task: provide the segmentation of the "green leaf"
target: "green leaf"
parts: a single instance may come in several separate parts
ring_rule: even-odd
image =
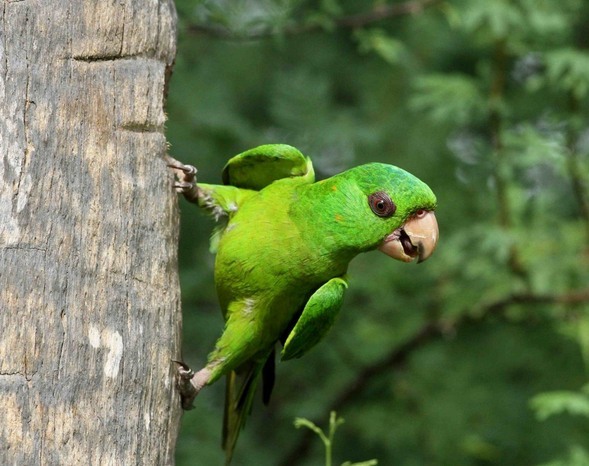
[[[553,42],[558,38],[566,38],[572,18],[579,14],[581,3],[577,0],[565,0],[557,2],[550,0],[470,0],[460,8],[451,8],[447,6],[444,8],[449,24],[456,29],[460,29],[475,38],[485,43],[491,43],[499,41],[506,41],[519,48],[529,49],[530,45],[536,43]]]
[[[519,0],[531,34],[540,35],[558,34],[567,30],[569,22],[567,7],[563,8],[562,2],[555,2],[552,0]]]
[[[362,29],[358,30],[354,33],[354,37],[357,41],[359,45],[359,51],[362,53],[369,53],[374,52],[389,64],[395,64],[399,63],[406,49],[404,45],[401,41],[394,38],[389,35],[382,29],[375,28],[373,29]]]
[[[538,466],[589,466],[589,452],[582,447],[578,445],[574,445],[570,447],[568,456],[564,459],[552,461],[548,463],[544,463]]]
[[[547,76],[550,83],[566,91],[571,92],[578,100],[586,97],[589,92],[589,53],[579,51],[572,49],[562,49],[550,52],[546,56]]]
[[[514,156],[510,158],[511,165],[521,168],[525,168],[536,167],[541,164],[548,164],[555,168],[560,174],[565,175],[566,171],[566,156],[568,152],[566,137],[564,131],[557,129],[550,130],[546,128],[542,131],[529,123],[525,123],[509,129],[504,132],[504,143],[508,151]]]
[[[589,93],[589,53],[584,52],[570,48],[564,48],[547,52],[544,56],[545,71],[544,75],[529,80],[528,87],[530,90],[535,91],[543,87],[553,87],[557,90],[566,92],[571,94],[577,99],[584,99]]]
[[[559,391],[549,392],[540,394],[533,397],[530,403],[532,408],[536,413],[538,420],[545,420],[554,415],[566,413],[589,417],[589,393],[585,388],[585,392]]]
[[[487,113],[488,106],[486,101],[478,87],[477,82],[473,77],[461,74],[431,74],[417,79],[414,88],[414,93],[410,101],[410,105],[413,109],[427,113],[432,120],[440,122],[452,122],[459,126],[479,119]]]
[[[520,30],[525,27],[525,18],[520,10],[512,1],[506,0],[474,0],[469,2],[462,12],[460,24],[463,30],[469,33],[481,32],[490,35],[494,40],[506,38],[511,32]]]
[[[311,421],[305,418],[300,418],[296,417],[294,421],[294,424],[297,429],[303,427],[307,428],[311,430],[317,434],[322,440],[326,437],[325,436],[322,430],[316,425]]]

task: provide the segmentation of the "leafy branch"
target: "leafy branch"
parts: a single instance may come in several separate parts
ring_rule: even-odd
[[[237,33],[225,27],[203,23],[189,23],[186,29],[189,34],[194,35],[202,34],[221,39],[242,41],[246,40],[258,40],[278,35],[285,36],[292,36],[317,32],[327,29],[357,29],[378,22],[397,17],[419,14],[426,9],[440,2],[442,0],[411,0],[401,3],[379,4],[369,11],[320,20],[310,21],[288,25],[278,31],[268,28],[251,32],[245,34]]]
[[[553,416],[565,414],[589,418],[589,383],[576,392],[562,390],[543,393],[537,395],[530,400],[530,406],[535,412],[538,420],[544,421]],[[569,457],[562,460],[553,461],[542,466],[588,465],[589,461],[589,452],[580,445],[574,444],[569,449]]]
[[[562,391],[557,391],[542,393],[534,397],[529,403],[536,413],[537,418],[542,421],[547,419],[552,416],[564,413],[568,413],[574,415],[583,416],[589,418],[589,384],[583,387],[580,392]]]

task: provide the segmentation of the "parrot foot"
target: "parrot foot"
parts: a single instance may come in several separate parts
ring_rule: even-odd
[[[188,410],[192,409],[194,400],[202,388],[206,385],[210,378],[211,370],[205,367],[196,373],[184,363],[179,361],[174,361],[179,365],[177,371],[177,386],[181,397],[182,407],[183,409]]]
[[[194,203],[198,203],[198,190],[196,179],[197,169],[191,165],[186,165],[167,155],[167,166],[173,169],[177,178],[173,186],[177,192],[183,194],[187,200]]]

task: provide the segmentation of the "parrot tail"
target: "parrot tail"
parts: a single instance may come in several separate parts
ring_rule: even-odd
[[[223,439],[222,446],[225,451],[226,457],[226,466],[230,464],[239,434],[245,423],[247,417],[251,411],[254,395],[261,375],[264,362],[260,363],[252,363],[248,366],[239,368],[238,371],[232,371],[227,375],[223,430]]]

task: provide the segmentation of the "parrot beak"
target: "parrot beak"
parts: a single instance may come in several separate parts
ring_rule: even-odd
[[[401,227],[397,229],[387,237],[378,249],[393,258],[406,262],[410,262],[417,258],[418,264],[429,258],[435,249],[439,235],[438,225],[434,212],[424,210],[420,210]]]

